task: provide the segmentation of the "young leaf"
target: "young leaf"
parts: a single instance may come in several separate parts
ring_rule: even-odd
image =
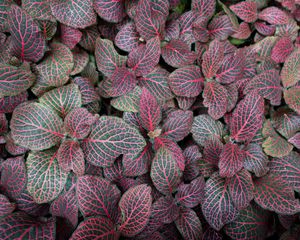
[[[207,17],[209,19],[212,17],[215,11],[216,5],[216,1],[214,0],[192,0],[192,6],[191,6],[193,11],[195,11],[201,16]]]
[[[257,11],[257,7],[256,2],[253,2],[243,1],[241,2],[230,6],[230,8],[239,18],[248,23],[255,22],[257,19],[258,15]]]
[[[121,27],[121,28],[117,34],[114,41],[115,41],[116,46],[125,51],[130,52],[134,49],[138,47],[139,43],[139,35],[133,22],[130,22],[125,25]]]
[[[187,208],[181,208],[179,217],[175,221],[175,223],[177,228],[180,232],[184,239],[201,239],[202,237],[202,228],[200,220],[194,210]]]
[[[263,120],[264,106],[264,101],[262,97],[255,93],[248,93],[244,98],[244,99],[239,102],[233,113],[232,120],[230,127],[231,137],[237,141],[251,141],[251,140],[259,129],[262,127]]]
[[[288,106],[292,109],[297,113],[300,114],[300,87],[293,87],[286,90],[284,90],[284,98]]]
[[[234,206],[230,196],[227,184],[225,182],[226,180],[222,178],[216,173],[207,180],[206,184],[204,201],[202,207],[203,214],[205,218],[211,227],[218,231],[226,224],[232,222],[236,218],[238,214],[238,210]]]
[[[77,85],[75,84],[71,84],[57,88],[54,89],[44,94],[39,98],[39,102],[50,109],[53,109],[60,117],[64,118],[67,114],[73,110],[73,109],[78,108],[81,106],[81,94]]]
[[[63,24],[60,25],[61,33],[61,42],[67,46],[71,49],[73,49],[80,41],[82,36],[82,32],[75,28],[73,28]]]
[[[193,64],[197,57],[197,56],[195,52],[191,51],[189,45],[184,42],[180,40],[172,39],[168,44],[163,47],[161,51],[162,57],[166,63],[173,67],[178,68],[183,67],[187,65]]]
[[[202,69],[204,76],[208,79],[212,78],[216,74],[219,69],[224,57],[224,46],[223,42],[218,41],[220,40],[215,39],[210,43],[209,48],[203,55],[202,60]]]
[[[244,168],[249,171],[254,173],[257,177],[260,177],[264,175],[269,171],[268,162],[268,158],[264,153],[261,146],[258,144],[252,143],[247,146],[247,147],[245,151],[244,150],[245,156],[243,161],[244,163]]]
[[[28,181],[27,186],[27,190],[37,203],[45,203],[50,202],[56,198],[57,198],[60,193],[63,189],[67,180],[68,173],[66,173],[60,169],[58,162],[56,149],[51,149],[39,152],[30,152],[27,158],[26,164]]]
[[[203,160],[204,160],[209,163],[213,164],[217,166],[220,158],[220,154],[222,153],[224,147],[222,143],[219,139],[215,137],[210,137],[212,138],[207,139],[204,144],[203,156]]]
[[[12,136],[15,142],[19,145],[23,147],[28,148],[32,150],[41,150],[49,148],[59,143],[64,136],[62,129],[63,123],[60,117],[58,117],[54,111],[50,109],[39,103],[30,103],[16,108],[13,114],[11,122],[11,130]]]
[[[250,205],[250,201],[254,198],[254,185],[252,181],[251,175],[247,170],[243,169],[233,176],[229,181],[229,190],[231,197],[232,200],[234,204],[237,209],[242,209],[247,207]]]
[[[296,50],[288,56],[281,71],[281,73],[282,83],[284,87],[289,87],[293,86],[299,81],[300,77],[300,54],[300,50]]]
[[[199,67],[195,65],[189,65],[191,66],[186,66],[175,70],[169,75],[168,82],[172,91],[178,96],[189,97],[195,97],[199,95],[202,90],[202,86],[204,81],[204,79],[201,73],[200,67]]]
[[[5,96],[12,96],[17,95],[27,90],[34,82],[36,78],[34,74],[29,70],[25,68],[25,66],[21,67],[17,67],[6,64],[0,64],[0,98],[4,97]]]
[[[205,143],[207,139],[211,137],[215,137],[219,139],[221,139],[222,136],[224,132],[222,123],[218,121],[215,121],[211,116],[202,114],[204,115],[195,116],[191,131],[192,134],[194,139],[199,145],[204,146]]]
[[[199,176],[188,184],[182,184],[178,187],[176,195],[176,202],[182,206],[189,208],[191,208],[195,207],[202,202],[204,198],[204,194],[205,182],[203,176]]]
[[[122,216],[122,221],[121,225],[118,229],[124,236],[131,237],[136,235],[142,231],[145,227],[150,217],[151,211],[151,205],[152,201],[151,192],[151,188],[145,184],[142,184],[137,186],[130,189],[124,193],[119,203],[119,206],[121,210]]]
[[[70,239],[71,240],[88,240],[92,238],[107,239],[112,240],[116,240],[119,238],[119,234],[116,232],[115,227],[112,221],[102,216],[95,216],[93,217],[87,218],[82,222],[81,222],[77,228],[73,233]]]
[[[173,193],[176,189],[180,182],[182,173],[181,172],[177,165],[176,160],[170,151],[164,147],[160,147],[157,151],[152,163],[151,168],[151,173],[150,173],[153,183],[158,190],[162,193],[166,195],[169,195]]]
[[[120,67],[125,66],[126,61],[127,57],[118,54],[118,53],[115,49],[112,42],[110,40],[106,39],[97,38],[96,42],[95,51],[95,56],[97,64],[98,70],[100,70],[104,75],[108,77],[112,76],[116,68]]]
[[[171,223],[178,218],[179,214],[179,207],[176,205],[172,196],[167,196],[165,197],[161,197],[156,201],[153,203],[152,208],[151,218],[155,219],[162,222],[166,224]]]
[[[283,180],[287,182],[294,190],[299,192],[300,190],[300,180],[299,182],[300,174],[300,164],[298,160],[300,156],[297,152],[292,151],[290,154],[284,157],[278,158],[274,158],[271,160],[269,165],[270,169],[270,173],[275,174],[281,176]]]
[[[10,202],[9,200],[5,195],[1,194],[0,195],[0,218],[10,214],[13,212],[16,206],[15,204]]]
[[[216,82],[206,82],[203,93],[203,105],[208,108],[208,112],[211,117],[216,120],[220,118],[224,115],[227,110],[228,102],[228,92],[226,88],[220,84]]]
[[[50,5],[53,16],[60,22],[68,26],[75,28],[82,28],[82,29],[92,25],[96,23],[97,19],[96,13],[94,12],[93,7],[93,2],[92,0],[88,0],[83,2],[79,0],[69,0],[65,1],[59,0],[53,0]]]
[[[107,0],[95,0],[94,3],[94,8],[95,10],[101,18],[109,22],[115,22],[113,23],[121,22],[125,15],[125,10],[124,1],[122,0],[113,1]]]
[[[79,176],[83,175],[85,171],[85,167],[84,156],[82,149],[81,150],[80,145],[77,141],[69,140],[65,140],[60,146],[58,151],[57,154],[57,158],[60,168],[64,171],[68,173],[72,170],[75,174]]]
[[[107,167],[112,165],[114,161],[119,155],[124,154],[136,154],[140,152],[144,148],[146,144],[144,138],[140,134],[136,128],[132,127],[121,119],[116,117],[112,117],[102,116],[92,127],[91,133],[87,138],[83,140],[82,145],[83,150],[87,161],[97,166]]]
[[[270,100],[271,104],[276,106],[280,105],[281,101],[282,92],[282,88],[280,84],[281,79],[280,78],[279,71],[274,69],[272,69],[261,73],[252,79],[246,86],[244,90],[245,94],[249,93],[253,91],[257,92],[258,94],[267,99]]]
[[[151,72],[157,64],[158,64],[161,51],[160,48],[160,43],[158,38],[157,37],[151,39],[147,41],[146,45],[142,44],[137,47],[130,52],[127,63],[130,68],[135,72],[137,76],[143,76]]]
[[[271,24],[277,25],[286,24],[288,23],[288,18],[287,14],[283,11],[276,7],[269,7],[264,9],[259,13],[258,18],[267,22]]]
[[[223,149],[220,155],[220,159],[218,164],[219,168],[219,173],[221,177],[233,177],[236,173],[242,169],[243,165],[244,151],[240,149],[238,145],[230,142],[229,142],[225,144]]]
[[[154,131],[160,122],[162,117],[161,109],[157,102],[156,98],[145,88],[143,88],[140,100],[140,107],[139,111],[141,122],[145,129],[149,132],[150,132]]]
[[[300,211],[300,206],[299,199],[295,199],[293,189],[278,175],[271,174],[267,174],[265,177],[259,178],[254,181],[255,186],[254,197],[255,202],[263,208],[272,211],[274,211],[279,214],[286,214],[291,215],[296,213]]]
[[[78,205],[82,213],[85,217],[100,215],[104,216],[113,221],[113,215],[117,208],[117,205],[120,200],[121,194],[118,188],[106,179],[94,176],[86,175],[85,176],[79,177],[76,186],[76,190]]]

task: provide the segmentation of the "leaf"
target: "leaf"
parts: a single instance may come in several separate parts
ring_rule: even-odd
[[[288,56],[285,61],[282,69],[281,72],[282,83],[284,87],[289,87],[293,86],[299,81],[300,77],[300,55],[300,51],[298,50],[296,50]]]
[[[34,82],[36,78],[35,76],[30,70],[26,69],[26,66],[17,67],[6,64],[0,64],[0,97],[9,96],[14,96],[19,94],[23,92],[29,88]]]
[[[111,100],[111,105],[115,108],[121,111],[126,112],[138,112],[139,110],[139,101],[142,91],[140,87],[136,86],[135,88],[126,94],[125,94],[122,96],[115,98]]]
[[[12,0],[2,0],[0,4],[1,13],[0,14],[0,31],[3,32],[7,30],[8,28],[8,23],[9,25],[8,19],[9,15],[10,7],[13,2]]]
[[[204,198],[204,194],[205,182],[203,176],[199,176],[188,184],[182,184],[178,187],[177,192],[175,198],[176,198],[176,202],[182,206],[189,208],[191,208],[195,207],[202,202]]]
[[[163,132],[162,136],[164,136],[173,140],[177,142],[183,140],[189,133],[191,129],[193,120],[193,114],[191,111],[187,111],[177,110],[172,113],[172,116],[169,116],[165,123],[163,125],[162,130]]]
[[[38,0],[23,0],[22,3],[22,7],[32,18],[40,20],[46,20],[55,21],[55,19],[52,15],[51,12],[50,3],[46,1]]]
[[[28,95],[27,91],[26,91],[14,96],[8,96],[1,98],[0,99],[0,113],[9,113],[13,112],[14,109],[20,104],[26,101],[27,101]]]
[[[101,18],[109,22],[115,22],[113,23],[121,22],[125,15],[125,10],[124,1],[120,0],[115,1],[103,0],[97,0],[95,1],[94,2],[94,8],[95,10]]]
[[[264,9],[259,13],[258,18],[267,22],[271,24],[277,25],[286,24],[288,23],[288,17],[286,13],[278,8],[273,6]]]
[[[194,20],[193,27],[193,32],[195,39],[201,42],[208,42],[209,38],[209,31],[207,29],[207,21],[208,21],[206,17],[199,17],[199,15],[195,21]]]
[[[221,177],[233,177],[236,173],[242,169],[243,165],[244,151],[240,149],[238,145],[230,142],[227,142],[224,146],[222,151],[220,155],[219,164],[218,162],[219,169],[219,173]]]
[[[243,23],[240,23],[239,27],[235,32],[235,33],[231,35],[231,37],[242,40],[246,40],[247,39],[251,36],[252,30],[250,28],[249,24],[245,22],[241,22]]]
[[[273,48],[271,54],[271,58],[277,63],[281,63],[285,62],[285,61],[293,51],[294,50],[294,46],[292,41],[290,37],[283,37],[279,39]]]
[[[250,201],[254,198],[254,184],[253,184],[251,175],[247,170],[243,169],[233,176],[229,181],[229,190],[231,197],[232,200],[234,204],[237,209],[243,209],[249,206],[250,205]]]
[[[257,206],[258,205],[251,204],[247,208],[240,210],[237,218],[230,223],[225,226],[224,229],[225,233],[232,239],[260,239],[268,234],[269,230],[269,223],[274,221],[273,216],[270,212],[263,209]]]
[[[300,133],[296,133],[293,137],[288,140],[288,142],[292,144],[298,149],[300,149]]]
[[[182,41],[181,40],[173,39],[168,44],[163,47],[161,51],[162,57],[167,64],[175,68],[178,68],[183,67],[187,65],[193,64],[197,57],[196,53],[190,50],[190,49],[189,45]]]
[[[202,71],[205,77],[208,79],[212,78],[216,74],[219,69],[224,57],[224,44],[218,40],[216,39],[209,44],[209,47],[207,51],[203,54],[202,60]]]
[[[37,239],[55,239],[55,218],[51,218],[43,222],[23,212],[16,212],[6,216],[0,219],[0,227],[1,225],[0,233],[0,237],[2,240],[19,239],[26,239],[30,240]]]
[[[259,129],[262,127],[263,120],[264,106],[264,99],[255,93],[248,93],[244,98],[244,99],[239,102],[233,113],[233,114],[230,126],[231,137],[237,141],[251,141],[251,140]]]
[[[256,177],[260,177],[264,175],[269,171],[268,162],[268,158],[264,153],[261,146],[258,144],[252,143],[247,146],[247,147],[245,151],[245,156],[243,161],[244,163],[244,168],[249,171],[255,173]]]
[[[160,122],[162,117],[161,109],[155,97],[145,88],[144,89],[143,87],[142,92],[140,99],[139,110],[139,114],[141,121],[141,123],[145,129],[149,132],[150,132],[154,131]]]
[[[175,191],[181,180],[181,176],[182,174],[176,162],[176,160],[170,151],[164,147],[160,147],[157,151],[155,156],[152,162],[150,175],[154,185],[160,192],[166,195],[170,195],[171,194]]]
[[[263,148],[265,153],[270,156],[275,157],[282,157],[287,155],[292,151],[293,147],[293,146],[284,139],[281,136],[276,133],[276,134],[272,136],[268,136],[264,141],[262,145]]]
[[[207,17],[208,19],[212,17],[215,11],[216,5],[216,1],[214,0],[192,0],[192,10],[196,11],[198,15],[199,14],[201,16]]]
[[[93,126],[90,134],[87,138],[83,140],[82,145],[86,160],[96,166],[108,167],[112,165],[114,161],[119,155],[124,154],[136,154],[140,152],[144,148],[146,144],[144,138],[140,134],[136,128],[132,127],[121,119],[116,117],[112,117],[102,116]]]
[[[294,192],[292,188],[288,186],[288,185],[280,176],[272,174],[267,174],[265,177],[259,178],[254,181],[255,186],[254,197],[255,202],[263,208],[271,211],[275,211],[276,213],[281,214],[291,215],[299,212],[300,207],[299,200],[294,198]]]
[[[207,180],[206,184],[204,201],[202,207],[203,214],[205,218],[211,227],[218,231],[226,224],[231,222],[236,218],[238,214],[238,210],[235,208],[231,199],[227,185],[225,182],[226,180],[221,178],[216,172]]]
[[[100,35],[99,31],[96,24],[92,26],[87,28],[80,31],[83,33],[80,43],[79,41],[79,45],[83,47],[85,49],[89,51],[94,52],[95,51],[96,39],[101,36]]]
[[[208,115],[202,114],[203,115],[195,116],[191,131],[192,134],[194,139],[199,145],[204,146],[205,143],[207,139],[211,137],[215,137],[221,139],[222,136],[224,132],[222,123],[218,121],[215,121],[212,117]]]
[[[85,175],[78,178],[76,186],[76,190],[78,205],[84,217],[94,216],[99,215],[104,216],[113,221],[113,215],[121,196],[121,194],[118,188],[106,179],[94,176]]]
[[[228,37],[234,33],[234,28],[232,23],[230,19],[227,15],[222,15],[220,16],[215,16],[208,26],[208,32],[211,38],[213,38],[218,39],[222,41],[227,39]]]
[[[204,160],[209,163],[213,164],[217,166],[220,158],[220,154],[222,153],[223,147],[224,147],[222,142],[217,138],[215,137],[211,137],[204,142],[204,146],[203,155],[204,155],[203,160]]]
[[[287,182],[287,184],[291,186],[294,190],[299,192],[300,190],[300,180],[299,182],[300,175],[300,171],[299,154],[293,151],[288,155],[280,158],[274,158],[271,160],[269,165],[270,169],[270,173],[275,174],[281,176],[283,180]]]
[[[253,91],[257,92],[259,95],[269,100],[270,100],[271,104],[276,106],[280,105],[281,101],[282,92],[282,88],[280,84],[281,79],[280,78],[279,71],[274,69],[273,69],[262,72],[251,80],[246,86],[243,93],[247,94]]]
[[[239,18],[248,23],[255,22],[257,19],[258,15],[257,11],[257,7],[256,2],[253,2],[243,1],[241,2],[230,6],[230,8]]]
[[[182,14],[177,20],[179,23],[180,32],[179,33],[179,40],[183,41],[188,44],[195,42],[195,38],[193,34],[193,24],[195,21],[197,16],[194,11],[190,10]]]
[[[76,48],[77,49],[73,49],[72,54],[73,52],[74,66],[70,75],[76,75],[82,72],[87,65],[89,61],[89,55],[86,51]]]
[[[197,97],[178,97],[180,96],[176,97],[176,98],[178,105],[179,108],[185,111],[190,109],[197,99]]]
[[[85,105],[100,100],[100,98],[89,78],[78,76],[80,77],[76,77],[71,81],[78,85],[78,86],[81,93],[81,97],[82,105]]]
[[[284,90],[284,97],[285,101],[289,107],[295,111],[296,113],[300,114],[300,87],[293,87],[286,90]]]
[[[115,38],[115,42],[116,46],[123,50],[127,52],[131,52],[134,49],[138,47],[139,43],[139,35],[133,22],[130,22],[121,27]]]
[[[5,138],[6,141],[5,148],[7,151],[9,153],[14,156],[18,155],[22,155],[26,153],[29,150],[26,148],[24,148],[16,144],[15,143],[13,139],[12,138],[11,133],[8,133]]]
[[[161,51],[160,48],[159,39],[157,38],[153,38],[148,41],[147,41],[146,45],[142,44],[140,45],[136,48],[131,51],[128,57],[127,65],[134,71],[137,76],[143,76],[151,72],[157,64],[158,64]]]
[[[57,22],[53,20],[54,21],[44,20],[41,20],[37,21],[37,22],[41,32],[43,33],[43,37],[47,40],[51,40],[54,36],[57,31]]]
[[[203,93],[203,105],[208,108],[208,113],[212,118],[216,120],[220,118],[224,115],[227,110],[228,102],[228,92],[226,88],[220,84],[216,82],[206,82]]]
[[[32,150],[41,150],[49,148],[59,143],[64,136],[62,128],[63,123],[60,117],[58,117],[54,111],[38,103],[30,103],[16,108],[13,114],[11,122],[11,130],[12,136],[15,142],[19,145],[23,147],[28,148]]]
[[[45,44],[45,40],[42,35],[37,24],[34,22],[33,18],[20,8],[16,5],[11,5],[9,16],[9,31],[11,34],[11,53],[22,61],[27,61],[38,62],[44,55],[46,48]]]
[[[114,225],[112,221],[104,217],[100,216],[95,216],[93,217],[87,218],[83,221],[81,222],[77,228],[73,233],[70,239],[71,240],[87,240],[91,238],[92,237],[96,237],[100,239],[102,239],[117,240],[119,235],[116,231]]]
[[[200,67],[199,67],[195,65],[190,65],[175,70],[169,75],[168,82],[172,91],[178,96],[189,97],[195,97],[199,95],[202,90],[202,86],[204,81],[204,79],[201,73]]]
[[[153,203],[152,208],[151,218],[156,219],[156,220],[166,224],[171,223],[178,218],[179,214],[179,208],[175,203],[173,197],[169,196],[165,196],[167,197],[161,197]]]
[[[75,28],[73,28],[63,24],[60,24],[61,36],[61,42],[67,46],[71,49],[73,49],[80,41],[82,37],[82,32]]]
[[[151,144],[148,143],[145,147],[142,152],[141,152],[136,155],[124,155],[122,160],[124,171],[124,175],[128,176],[129,177],[140,176],[148,172],[150,168],[150,164],[152,160],[152,153]]]
[[[169,86],[168,81],[169,72],[163,68],[157,65],[152,72],[141,77],[138,82],[140,87],[144,87],[146,88],[159,100],[165,101],[170,99],[174,97],[172,92]]]
[[[197,215],[194,210],[186,208],[181,208],[180,214],[178,219],[174,220],[177,228],[180,232],[184,239],[201,239],[202,237],[202,228],[201,223]]]
[[[64,172],[68,173],[72,170],[75,174],[79,176],[83,175],[85,171],[85,167],[84,156],[82,149],[81,149],[79,144],[77,141],[69,140],[65,140],[61,144],[57,153],[57,159],[60,167]]]
[[[228,93],[228,102],[226,111],[229,112],[231,112],[235,107],[238,100],[239,95],[238,91],[238,87],[236,83],[231,83],[233,84],[225,85],[225,87]]]
[[[50,5],[53,16],[60,22],[68,26],[75,28],[82,28],[82,29],[92,25],[96,23],[97,18],[96,14],[93,9],[93,2],[92,0],[88,0],[83,2],[79,0],[69,0],[65,1],[59,0],[53,0]]]
[[[95,51],[95,56],[97,64],[97,68],[106,76],[108,77],[112,76],[116,68],[120,67],[125,66],[125,65],[127,58],[126,56],[119,55],[115,49],[112,42],[110,40],[106,39],[97,38],[96,42]]]
[[[26,164],[28,181],[27,185],[27,189],[30,194],[34,199],[35,203],[45,203],[50,202],[56,198],[57,198],[63,189],[67,180],[68,174],[62,171],[59,166],[57,156],[57,151],[53,148],[48,150],[37,152],[30,152],[27,158]]]
[[[71,84],[57,88],[54,89],[44,94],[39,98],[39,102],[49,109],[53,109],[59,116],[63,118],[70,112],[74,109],[80,107],[81,105],[81,94],[77,85],[75,84]]]
[[[0,167],[1,173],[1,187],[4,187],[6,195],[11,198],[13,199],[17,198],[26,187],[27,181],[26,170],[24,161],[24,157],[20,156],[20,157],[9,158],[4,161],[1,165]]]
[[[5,195],[1,194],[0,195],[0,218],[10,214],[13,212],[16,206],[15,204],[10,202],[9,200]]]
[[[124,193],[119,203],[119,206],[121,210],[122,216],[122,221],[121,225],[118,230],[122,233],[123,236],[131,237],[136,235],[142,231],[145,227],[150,217],[152,200],[151,193],[151,188],[145,184],[142,184],[137,186],[130,189]]]
[[[254,26],[255,28],[258,32],[259,33],[265,36],[271,36],[275,33],[276,27],[275,25],[270,25],[265,22],[262,22],[258,21],[254,23]]]

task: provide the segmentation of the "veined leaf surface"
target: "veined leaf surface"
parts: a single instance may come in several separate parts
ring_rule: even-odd
[[[256,21],[258,16],[256,2],[253,2],[243,1],[241,2],[230,6],[230,8],[238,17],[246,22],[250,23]]]
[[[167,196],[165,197],[161,197],[153,203],[152,207],[151,218],[156,219],[162,222],[163,223],[170,223],[177,219],[179,215],[179,207],[175,204],[174,199],[172,196]]]
[[[273,6],[264,9],[259,13],[258,18],[267,22],[271,24],[277,25],[286,24],[288,23],[288,17],[286,13],[282,10],[278,9],[280,8],[274,7]]]
[[[135,48],[137,48],[139,44],[139,35],[133,22],[130,22],[125,25],[121,27],[115,38],[115,44],[121,49],[125,51],[130,52]]]
[[[300,54],[300,50],[295,50],[294,52],[289,55],[284,63],[284,65],[281,72],[281,76],[282,82],[284,87],[290,87],[294,85],[299,81],[300,77]]]
[[[9,200],[5,195],[1,194],[0,195],[0,217],[4,217],[6,215],[11,214],[14,210],[16,206],[15,204],[10,202]]]
[[[122,0],[113,1],[107,0],[95,0],[94,3],[94,8],[100,17],[109,22],[114,22],[116,23],[122,21],[125,15],[125,10],[124,1]]]
[[[296,113],[300,114],[300,88],[299,86],[295,86],[295,87],[290,88],[286,90],[284,90],[284,98],[289,107],[295,111]]]
[[[51,5],[48,1],[38,0],[23,0],[22,3],[22,8],[30,15],[35,19],[42,20],[46,20],[55,21],[55,19],[52,15],[50,5]]]

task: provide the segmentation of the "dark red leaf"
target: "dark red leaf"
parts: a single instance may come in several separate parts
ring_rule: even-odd
[[[78,29],[67,26],[68,25],[61,24],[61,42],[66,45],[71,49],[72,49],[80,42],[82,35],[82,31],[81,33]]]
[[[8,113],[13,112],[14,109],[20,104],[26,101],[27,101],[28,95],[27,91],[26,91],[14,96],[8,96],[1,98],[0,99],[0,113]]]
[[[230,6],[230,8],[238,17],[246,22],[250,23],[256,21],[258,16],[256,2],[253,2],[243,1],[241,2]]]
[[[109,22],[114,22],[114,23],[122,21],[125,15],[125,10],[124,1],[122,0],[113,1],[107,0],[95,0],[94,3],[94,8],[100,17]]]

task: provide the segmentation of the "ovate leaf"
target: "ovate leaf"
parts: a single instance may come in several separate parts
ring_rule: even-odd
[[[11,214],[14,210],[16,206],[15,204],[10,202],[9,200],[5,195],[1,194],[0,195],[0,217],[2,217],[6,215]]]
[[[300,77],[300,59],[300,51],[299,50],[295,50],[294,52],[289,55],[284,63],[281,73],[282,82],[284,87],[290,87],[294,85],[299,81]]]
[[[96,19],[96,14],[93,9],[93,1],[91,0],[82,1],[78,0],[69,0],[65,1],[59,0],[55,0],[50,3],[52,13],[55,18],[60,22],[71,27],[76,28],[85,28],[92,25],[96,23],[97,17]]]
[[[9,15],[9,30],[11,34],[11,51],[13,55],[17,57],[23,61],[31,61],[36,62],[40,60],[43,56],[45,52],[46,48],[45,44],[45,40],[42,35],[37,24],[34,22],[33,18],[20,8],[16,5],[12,5]]]
[[[162,222],[163,223],[171,223],[178,218],[179,214],[179,208],[175,203],[174,198],[170,196],[165,196],[167,197],[161,197],[153,203],[152,208],[151,218],[155,219]]]
[[[296,213],[300,211],[300,206],[299,199],[295,199],[293,190],[279,175],[269,174],[261,178],[256,179],[254,183],[255,185],[254,198],[255,202],[263,208],[272,211],[274,211],[279,214],[286,214],[291,215]]]
[[[292,151],[293,147],[290,143],[289,143],[283,138],[278,134],[277,133],[272,136],[268,136],[264,141],[262,146],[266,154],[273,157],[282,157],[287,155]]]
[[[220,158],[220,154],[222,153],[224,147],[222,143],[219,139],[215,137],[211,137],[205,141],[204,146],[203,155],[204,153],[203,160],[204,160],[209,163],[213,164],[217,166]]]
[[[50,5],[51,5],[49,2],[41,0],[23,0],[22,3],[22,8],[35,19],[55,21],[54,17],[52,15]]]
[[[203,214],[205,218],[210,225],[210,226],[219,231],[224,225],[231,222],[236,218],[238,214],[238,210],[235,208],[230,196],[230,194],[226,183],[225,182],[226,180],[222,178],[216,173],[210,177],[206,183],[204,202],[203,201],[202,208]]]
[[[62,132],[62,127],[63,123],[60,117],[58,117],[54,111],[46,107],[39,103],[32,103],[25,105],[21,106],[14,111],[11,122],[11,130],[12,136],[16,143],[24,147],[28,148],[32,150],[41,150],[49,148],[57,144],[65,136]]]
[[[278,63],[282,63],[285,62],[286,58],[293,52],[294,48],[293,42],[292,41],[290,37],[283,37],[278,40],[273,48],[271,53],[271,57],[274,61]]]
[[[192,0],[192,10],[196,11],[197,13],[198,14],[202,16],[207,17],[208,19],[212,17],[215,11],[216,5],[216,1],[214,0]]]
[[[137,31],[133,22],[130,22],[125,25],[121,27],[115,38],[115,42],[116,46],[125,51],[130,52],[135,48],[137,48],[139,44],[139,35]]]
[[[20,104],[26,101],[27,101],[28,95],[27,91],[26,91],[14,96],[8,96],[0,98],[0,113],[8,113],[13,112],[14,109]]]
[[[75,28],[73,28],[63,24],[60,25],[61,33],[61,42],[67,46],[71,49],[73,49],[80,41],[82,36],[82,32]]]
[[[276,7],[269,7],[264,9],[259,13],[258,18],[267,22],[271,24],[278,25],[283,24],[287,24],[288,22],[288,18],[287,14],[283,11]]]
[[[124,1],[118,0],[119,1],[101,0],[97,0],[95,1],[94,2],[94,8],[100,17],[109,22],[120,22],[123,18],[125,15],[125,10]]]
[[[89,61],[89,55],[86,51],[76,48],[72,50],[73,55],[74,65],[71,73],[70,74],[71,76],[76,75],[82,72],[87,65]]]
[[[230,19],[227,15],[223,15],[219,16],[215,16],[208,26],[208,31],[212,39],[213,38],[218,39],[221,41],[226,40],[228,37],[229,36],[234,33],[234,28],[232,23]]]
[[[253,2],[243,1],[241,2],[230,6],[230,8],[238,17],[246,22],[250,23],[256,21],[258,16],[256,2]]]
[[[91,134],[87,138],[83,140],[82,147],[87,161],[97,166],[101,166],[106,167],[111,166],[114,161],[119,155],[124,154],[136,154],[140,152],[144,148],[146,144],[144,138],[140,134],[136,128],[132,127],[121,119],[116,117],[112,117],[102,116],[92,127]]]
[[[122,235],[130,237],[134,236],[139,233],[144,229],[147,224],[150,217],[152,200],[151,193],[151,188],[145,184],[142,184],[137,186],[130,189],[124,193],[119,203],[119,206],[121,210],[122,216],[122,221],[121,225],[118,230],[122,233]]]
[[[33,152],[29,153],[26,163],[28,180],[27,189],[30,194],[34,199],[38,203],[45,203],[50,202],[56,198],[60,193],[63,189],[67,180],[68,174],[62,171],[58,163],[57,156],[57,152],[54,148],[40,152]]]
[[[286,90],[284,90],[284,98],[289,107],[295,111],[296,113],[300,114],[300,87],[293,87]]]

